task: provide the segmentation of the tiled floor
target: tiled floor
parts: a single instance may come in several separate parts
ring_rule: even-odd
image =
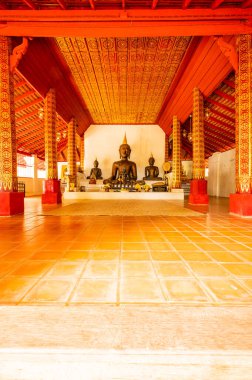
[[[252,220],[241,219],[228,214],[228,199],[211,199],[208,212],[202,207],[202,217],[160,217],[76,216],[39,216],[42,207],[40,198],[26,198],[25,203],[25,216],[0,217],[0,304],[17,304],[24,305],[53,304],[74,305],[99,303],[120,304],[129,303],[152,304],[236,305],[252,303]],[[56,206],[43,206],[47,210]]]

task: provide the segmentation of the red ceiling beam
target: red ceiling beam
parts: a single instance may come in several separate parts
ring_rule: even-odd
[[[122,0],[122,9],[125,9],[126,7],[126,0]]]
[[[226,111],[231,112],[229,113],[235,114],[235,110],[221,103],[210,98],[207,98],[207,102],[208,102],[217,106],[225,110]]]
[[[217,89],[213,92],[216,94],[227,100],[232,101],[234,104],[235,100],[235,97],[225,93],[226,92],[224,92],[220,90]]]
[[[28,118],[33,116],[38,115],[38,110],[35,110],[31,112],[26,114],[21,117],[17,118],[19,117],[16,117],[16,122],[20,122]]]
[[[241,8],[244,8],[251,7],[252,5],[252,0],[246,0],[244,1],[243,2],[241,6],[243,7]]]
[[[37,9],[35,5],[32,0],[23,0],[23,1],[30,9],[35,10]]]
[[[67,8],[64,0],[56,0],[59,5],[60,5],[61,9],[66,10]]]
[[[211,6],[212,9],[215,9],[219,7],[225,0],[214,0]]]
[[[16,83],[15,84],[15,88],[17,88],[21,87],[28,84],[27,83],[25,80],[22,80]]]
[[[31,102],[19,107],[15,108],[15,112],[17,113],[21,111],[25,110],[30,107],[39,103],[41,103],[42,99],[43,98],[40,98],[36,99]],[[38,110],[35,111],[38,113]]]
[[[235,89],[235,82],[230,80],[224,79],[226,80],[222,81],[230,87],[234,89]]]
[[[209,123],[205,123],[205,127],[206,126],[209,128],[205,128],[205,133],[210,134],[216,135],[217,136],[222,139],[227,141],[234,142],[235,140],[235,133],[232,133],[228,132],[221,128],[216,126]]]
[[[218,139],[217,143],[218,145],[219,141],[226,141],[228,143],[235,143],[235,136],[233,136],[233,138],[229,136],[225,133],[224,134],[220,132],[215,129],[210,129],[212,130],[206,129],[205,130],[205,135],[211,136],[215,138],[217,137]]]
[[[207,127],[212,130],[216,130],[222,132],[220,133],[225,133],[229,135],[231,138],[233,138],[231,137],[235,135],[235,129],[230,129],[230,126],[228,130],[228,131],[218,126],[212,124],[207,121],[204,121],[204,125]]]
[[[220,117],[225,119],[230,122],[234,124],[235,122],[235,118],[233,118],[223,113],[219,112],[216,110],[212,108],[210,109],[209,110],[210,115],[213,114]]]
[[[34,95],[36,93],[35,90],[31,90],[27,92],[22,94],[15,97],[15,102],[17,102],[21,100],[26,98],[27,97],[31,95]],[[42,98],[41,99],[42,101]]]
[[[191,4],[192,0],[183,0],[182,9],[187,9],[190,4]]]
[[[155,9],[158,3],[158,0],[153,0],[152,3],[151,9]]]
[[[228,124],[219,119],[216,118],[212,116],[211,116],[207,119],[208,121],[205,120],[206,125],[208,122],[209,121],[213,121],[213,122],[218,124],[228,129],[230,129],[234,131],[235,130],[235,126],[233,125]]]
[[[92,10],[95,10],[95,5],[94,0],[89,0],[90,8],[91,6]]]

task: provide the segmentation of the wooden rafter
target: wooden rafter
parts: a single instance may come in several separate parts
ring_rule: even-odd
[[[213,137],[215,137],[214,136],[218,138],[218,145],[219,141],[221,141],[229,143],[235,143],[235,136],[231,137],[229,135],[228,137],[226,133],[224,134],[220,132],[215,129],[213,130],[212,128],[211,130],[205,129],[205,135],[207,135]]]
[[[230,101],[235,102],[235,97],[231,95],[227,94],[224,92],[218,89],[217,89],[213,92],[216,94]]]
[[[152,0],[152,4],[151,9],[156,9],[157,3],[158,5],[158,0]]]
[[[211,115],[208,119],[208,121],[211,121],[220,125],[226,128],[234,131],[235,130],[235,126],[233,124],[233,126],[227,123],[226,123],[223,121],[212,116]],[[209,122],[206,121],[204,122],[209,124]]]
[[[241,4],[242,8],[247,8],[252,6],[252,0],[245,0],[242,4],[242,6]]]
[[[66,10],[67,8],[64,0],[56,0],[59,5],[60,5],[61,9],[62,9]]]
[[[27,84],[28,83],[24,80],[20,80],[19,82],[15,83],[15,88],[18,88],[23,86]]]
[[[20,122],[28,118],[33,116],[38,115],[38,111],[37,109],[33,111],[24,115],[21,117],[16,117],[16,122]]]
[[[125,9],[126,7],[126,0],[122,0],[122,9]]]
[[[34,89],[29,91],[28,91],[22,94],[15,97],[15,102],[17,102],[21,100],[26,98],[27,97],[31,95],[34,95],[35,94],[35,90]]]
[[[225,0],[214,0],[211,6],[212,9],[215,9],[219,7]]]
[[[210,114],[213,114],[222,118],[223,118],[232,123],[235,123],[235,118],[233,118],[223,113],[219,112],[216,110],[212,108],[209,110]]]
[[[235,89],[235,82],[227,79],[226,78],[223,82],[229,86],[230,87],[234,89]]]
[[[217,101],[210,98],[207,99],[208,102],[213,104],[225,110],[226,111],[231,112],[229,113],[235,114],[235,110]]]
[[[192,0],[183,0],[182,9],[187,9],[190,4],[191,4]]]
[[[15,109],[16,113],[17,113],[26,109],[41,102],[42,100],[42,98],[40,98],[33,100],[33,101],[22,106],[18,107]],[[38,112],[38,110],[35,111]]]
[[[35,5],[32,0],[23,0],[23,1],[29,8],[33,10],[37,9]]]
[[[95,10],[95,5],[94,0],[89,0],[90,8],[91,6],[92,10]]]

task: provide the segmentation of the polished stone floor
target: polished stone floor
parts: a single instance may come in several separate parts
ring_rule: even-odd
[[[104,304],[121,305],[125,304],[208,305],[247,305],[252,303],[252,220],[231,216],[228,212],[228,199],[211,198],[209,208],[197,208],[203,215],[195,217],[165,216],[43,216],[41,211],[47,211],[56,207],[51,205],[42,206],[40,198],[26,198],[24,215],[0,218],[0,305],[63,305]]]

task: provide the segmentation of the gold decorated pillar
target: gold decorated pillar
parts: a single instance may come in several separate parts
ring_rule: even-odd
[[[173,152],[172,156],[173,162],[173,166],[172,185],[172,189],[180,189],[181,187],[181,140],[180,123],[177,117],[178,116],[173,116]]]
[[[61,203],[61,198],[60,181],[58,180],[57,165],[57,153],[56,130],[56,98],[55,89],[50,89],[47,94],[44,103],[44,116],[45,138],[45,161],[46,173],[45,188],[45,192],[42,196],[42,203]]]
[[[68,152],[67,156],[68,160],[68,174],[69,184],[68,189],[69,191],[73,191],[76,186],[77,179],[76,162],[76,133],[77,125],[76,121],[73,117],[68,125]]]
[[[207,182],[205,179],[205,163],[204,140],[204,103],[203,96],[201,92],[198,88],[194,88],[193,91],[193,139],[192,143],[193,147],[193,178],[190,184],[189,203],[194,204],[208,204],[209,200],[207,193]]]
[[[8,37],[0,36],[0,49],[1,53],[0,60],[0,214],[1,216],[17,214],[24,212],[24,193],[18,193],[17,167],[16,138],[15,116],[14,99],[14,79],[10,69],[11,39]]]
[[[238,38],[238,67],[236,72],[235,87],[235,101],[236,145],[236,194],[230,194],[230,212],[238,215],[247,217],[252,216],[252,35],[240,35]]]
[[[84,148],[85,150],[84,143],[84,135],[80,137],[80,168],[83,172],[84,170],[84,164],[85,152]]]

